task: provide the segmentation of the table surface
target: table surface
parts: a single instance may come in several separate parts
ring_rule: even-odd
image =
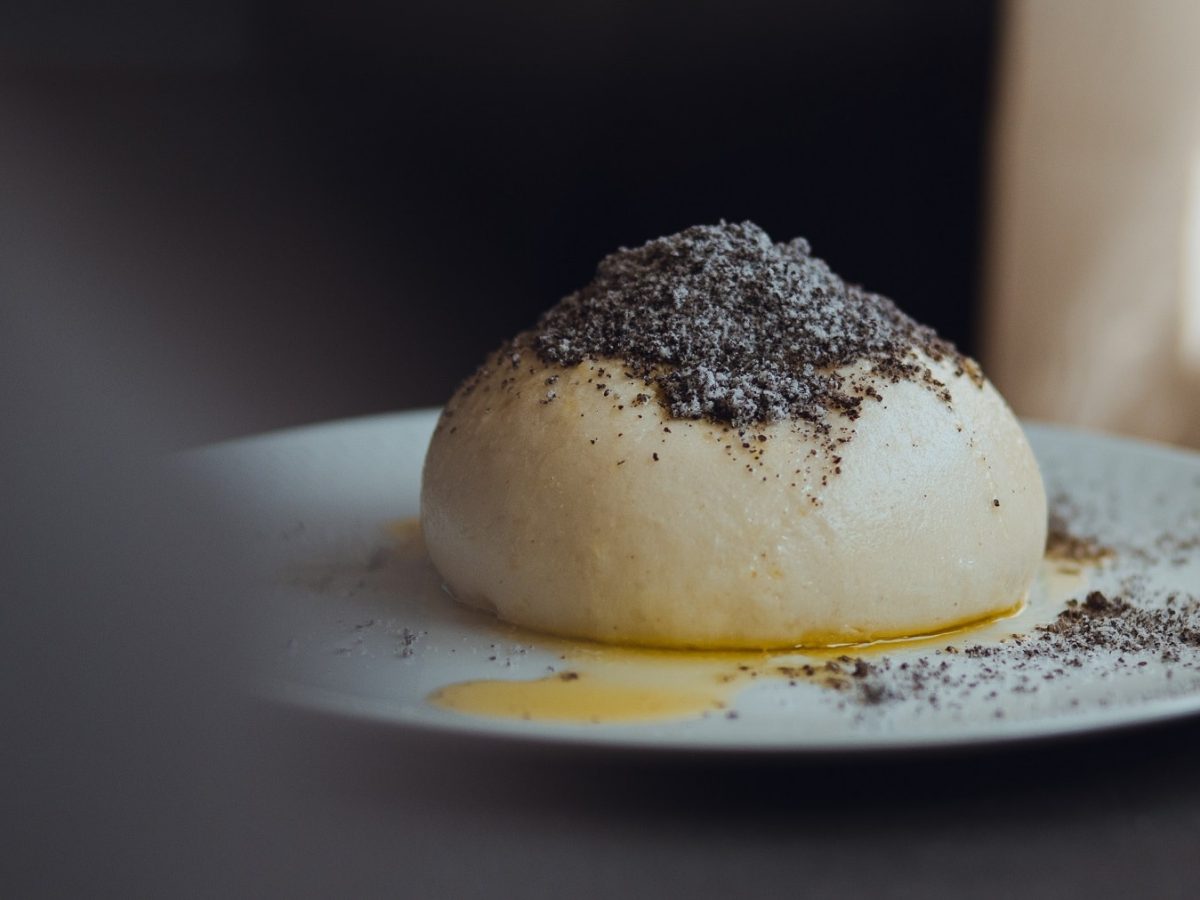
[[[197,390],[170,404],[151,391],[173,370],[161,359],[141,394],[122,381],[96,404],[79,387],[124,358],[113,347],[144,356],[154,340],[97,341],[104,353],[48,352],[26,335],[16,350],[30,350],[23,377],[7,379],[30,398],[13,408],[38,426],[0,431],[0,447],[22,455],[5,483],[3,561],[25,564],[6,584],[6,666],[18,676],[0,680],[5,704],[1,806],[11,833],[1,880],[7,896],[321,897],[510,898],[826,896],[1196,897],[1200,891],[1200,720],[1032,746],[948,754],[866,758],[679,756],[514,745],[401,731],[247,703],[237,691],[204,683],[222,663],[229,611],[177,591],[180,557],[157,517],[129,507],[130,485],[139,483],[146,435],[164,429],[140,411],[176,415],[167,444],[261,426],[254,410],[232,405],[211,423],[203,416],[215,391]],[[58,284],[86,310],[111,280],[114,297],[159,257],[113,228],[108,204],[121,209],[128,199],[107,176],[86,181],[105,202],[75,203],[59,162],[67,156],[103,170],[104,153],[78,154],[75,131],[8,128],[2,158],[43,163],[31,176],[22,166],[3,223],[23,239],[16,257],[30,309]],[[50,250],[76,240],[79,259],[108,259],[90,236],[105,233],[141,268],[109,277],[59,265]],[[136,305],[80,328],[73,305],[45,330],[60,341],[139,320]],[[7,98],[6,111],[24,123],[61,114],[39,96]],[[272,412],[299,396],[290,370],[279,369],[261,401]],[[94,458],[101,450],[131,463],[96,485]],[[198,292],[202,280],[155,280],[143,272],[145,283]],[[51,185],[67,199],[34,213]],[[77,379],[60,378],[62,365],[75,361]],[[145,573],[145,560],[161,560],[161,571]],[[259,352],[253,331],[241,350]]]
[[[1026,897],[1195,896],[1200,867],[1200,777],[1195,760],[1200,741],[1200,720],[1115,735],[987,752],[846,760],[787,757],[692,757],[537,748],[410,734],[381,727],[273,709],[260,722],[276,757],[290,762],[274,771],[260,808],[270,833],[255,879],[264,891],[286,884],[289,895],[328,896],[334,892],[453,897],[763,896],[1022,896]]]

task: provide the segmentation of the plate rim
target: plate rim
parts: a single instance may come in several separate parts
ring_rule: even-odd
[[[385,701],[279,677],[259,678],[249,685],[250,694],[259,701],[336,718],[422,733],[529,746],[681,754],[724,755],[864,756],[986,750],[1105,735],[1185,721],[1200,715],[1200,692],[1158,698],[1060,718],[1042,717],[938,733],[866,735],[862,738],[797,741],[794,735],[759,735],[750,740],[732,732],[671,735],[658,730],[672,721],[625,725],[607,724],[604,730],[592,730],[589,724],[539,723],[534,730],[525,722],[486,717],[471,717],[435,709],[408,711],[391,706]],[[197,459],[357,427],[433,427],[442,407],[431,406],[310,423],[225,439],[173,454],[178,458]],[[1079,426],[1023,418],[1018,421],[1027,433],[1098,441],[1141,453],[1200,465],[1200,452],[1176,445]]]
[[[589,731],[589,724],[540,724],[535,732],[526,723],[497,717],[471,717],[447,712],[443,715],[414,715],[387,706],[383,701],[350,696],[337,691],[276,679],[261,679],[253,692],[258,700],[331,717],[427,734],[501,742],[514,745],[710,755],[819,755],[866,756],[998,749],[1095,736],[1099,737],[1172,723],[1183,723],[1200,715],[1200,694],[1159,698],[1121,710],[1127,714],[1116,718],[1099,711],[1064,719],[1049,718],[1017,723],[1011,730],[961,731],[950,734],[923,733],[902,738],[798,742],[793,738],[744,740],[730,732],[728,741],[720,732],[701,737],[676,737],[638,728],[671,726],[671,721],[656,722],[647,726],[605,724],[605,730]]]

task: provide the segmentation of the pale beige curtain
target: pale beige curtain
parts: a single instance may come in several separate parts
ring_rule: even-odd
[[[992,158],[991,213],[984,329],[984,362],[990,376],[1020,415],[1200,446],[1200,3],[1195,0],[1026,0],[1007,7]]]

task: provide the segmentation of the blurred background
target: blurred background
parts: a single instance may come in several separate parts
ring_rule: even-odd
[[[289,425],[442,402],[485,352],[589,277],[603,253],[696,223],[750,217],[780,240],[802,233],[841,274],[883,293],[981,359],[1019,414],[1200,446],[1200,57],[1190,45],[1200,14],[1187,0],[965,4],[939,0],[713,4],[547,3],[242,2],[93,4],[20,0],[0,5],[0,285],[8,310],[9,359],[80,376],[93,408],[132,400],[174,447]]]
[[[802,233],[840,273],[897,299],[904,308],[972,351],[977,351],[986,148],[998,30],[996,4],[951,2],[631,3],[595,0],[567,3],[246,2],[85,4],[59,1],[5,3],[0,14],[0,172],[4,193],[0,274],[6,295],[37,300],[39,318],[63,313],[46,340],[44,363],[77,340],[69,355],[96,356],[87,372],[152,405],[173,441],[188,444],[306,422],[441,402],[489,350],[590,277],[601,255],[695,223],[752,218],[780,240]]]
[[[185,896],[225,896],[246,873],[295,863],[278,818],[254,804],[264,791],[295,797],[295,782],[276,775],[289,748],[245,725],[260,716],[223,677],[234,670],[237,549],[221,544],[228,511],[214,492],[153,483],[148,465],[161,451],[310,422],[441,403],[485,352],[588,279],[602,254],[696,223],[752,218],[779,240],[801,234],[844,276],[885,294],[977,356],[1019,414],[1200,447],[1200,52],[1200,5],[1183,0],[1022,2],[750,0],[736,4],[602,0],[438,3],[209,0],[177,3],[8,0],[0,5],[0,407],[2,616],[10,678],[0,680],[7,732],[0,806],[9,812],[16,879],[70,896]],[[329,870],[360,884],[369,874]],[[64,846],[84,855],[66,867]]]
[[[803,233],[842,275],[886,294],[982,360],[1020,414],[1184,443],[1200,443],[1196,374],[1200,352],[1200,275],[1187,264],[1200,198],[1200,65],[1189,44],[1199,14],[1186,0],[1146,4],[893,2],[696,4],[548,3],[237,2],[92,4],[20,0],[0,6],[0,290],[15,302],[33,303],[45,334],[13,341],[39,359],[88,358],[86,383],[147,402],[174,444],[191,444],[288,425],[441,402],[485,352],[589,277],[602,254],[697,222],[752,218],[780,239]]]

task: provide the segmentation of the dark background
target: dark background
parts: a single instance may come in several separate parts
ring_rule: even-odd
[[[101,364],[126,394],[152,388],[163,420],[178,443],[194,443],[278,426],[441,402],[486,352],[587,279],[603,253],[696,223],[752,218],[779,240],[803,233],[842,275],[896,298],[903,308],[973,351],[983,168],[997,13],[994,4],[945,1],[646,3],[611,0],[435,3],[293,2],[92,5],[58,2],[6,4],[0,14],[0,166],[8,200],[1,214],[0,288],[92,322]]]
[[[6,896],[322,897],[861,896],[1192,896],[1200,807],[1195,722],[1051,747],[897,759],[658,759],[439,740],[251,706],[237,681],[237,608],[250,600],[223,530],[239,501],[201,487],[156,484],[150,463],[159,450],[299,423],[442,401],[485,351],[588,278],[602,253],[698,222],[751,217],[780,239],[802,233],[843,274],[883,292],[969,349],[974,349],[984,157],[998,12],[992,3],[460,3],[76,3],[0,3],[0,548],[4,657],[0,800],[5,830],[0,889]]]

